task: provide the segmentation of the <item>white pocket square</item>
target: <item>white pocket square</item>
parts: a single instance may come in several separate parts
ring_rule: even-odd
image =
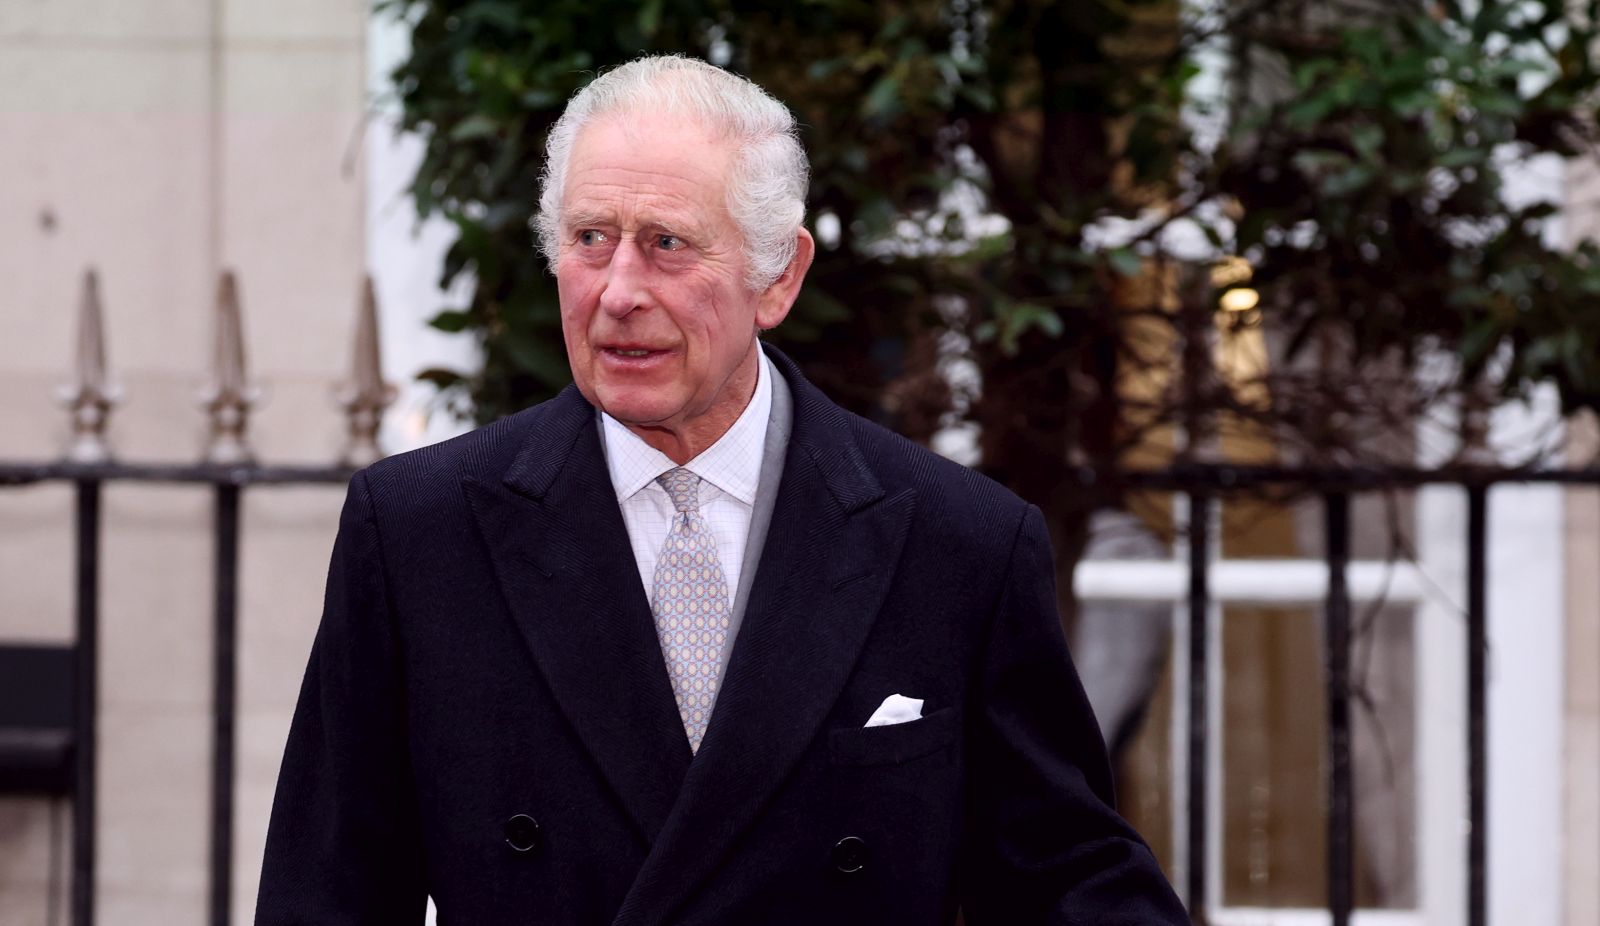
[[[922,718],[923,699],[908,698],[897,693],[888,696],[867,721],[865,727],[883,726],[904,723]]]

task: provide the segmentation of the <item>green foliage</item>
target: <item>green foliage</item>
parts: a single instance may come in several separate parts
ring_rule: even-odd
[[[421,133],[428,146],[411,191],[421,214],[442,213],[460,229],[440,275],[443,284],[470,270],[476,283],[469,303],[440,312],[435,328],[473,333],[485,346],[485,368],[471,377],[430,370],[433,382],[470,390],[477,416],[484,421],[546,396],[566,382],[554,288],[527,222],[534,213],[544,137],[568,97],[598,71],[647,52],[683,52],[726,62],[787,102],[800,120],[814,170],[808,214],[839,229],[824,241],[796,311],[775,336],[829,389],[858,410],[884,418],[883,391],[899,378],[930,382],[915,369],[919,340],[942,318],[934,297],[959,293],[967,306],[958,328],[998,333],[986,341],[1001,358],[1017,358],[1028,344],[1044,352],[1110,320],[1096,282],[1105,272],[1137,274],[1139,258],[1130,251],[1099,254],[1084,246],[1081,232],[1098,214],[1136,214],[1185,148],[1176,112],[1186,76],[1161,70],[1166,56],[1146,61],[1116,43],[1174,44],[1173,0],[1117,0],[1083,4],[919,2],[888,4],[831,0],[796,2],[515,3],[508,0],[388,0],[383,8],[413,24],[413,56],[393,74],[407,128]],[[902,393],[897,424],[919,417],[935,425],[950,396],[936,387],[922,394]],[[966,222],[987,209],[1004,214],[1010,226],[973,243]],[[1113,179],[1119,162],[1133,170]]]
[[[430,370],[425,378],[447,390],[466,390],[476,417],[483,422],[551,394],[570,379],[562,345],[555,285],[535,247],[529,220],[535,213],[544,139],[568,97],[594,76],[595,69],[627,60],[646,47],[705,52],[710,6],[674,2],[673,16],[663,16],[664,3],[480,0],[381,0],[378,10],[412,23],[412,55],[392,74],[406,129],[418,132],[428,144],[410,191],[420,216],[442,215],[459,229],[439,275],[443,287],[470,271],[474,284],[468,303],[441,311],[431,325],[446,332],[469,332],[481,341],[485,361],[482,370],[471,374]]]
[[[1412,364],[1439,347],[1460,357],[1459,392],[1489,384],[1510,396],[1554,382],[1568,408],[1600,406],[1600,250],[1551,242],[1549,204],[1506,204],[1504,177],[1512,161],[1586,153],[1594,137],[1596,2],[1369,4],[1340,19],[1337,2],[1232,3],[1220,21],[1185,22],[1177,0],[899,0],[513,2],[509,0],[386,0],[383,6],[412,24],[414,54],[393,75],[407,126],[428,142],[412,191],[420,212],[444,215],[460,229],[441,274],[445,284],[469,269],[476,283],[467,304],[447,307],[432,324],[481,339],[487,360],[482,372],[428,371],[430,382],[467,393],[484,421],[547,396],[567,381],[555,289],[531,233],[545,135],[567,98],[600,70],[649,52],[685,52],[723,63],[766,87],[796,112],[814,169],[807,211],[822,247],[794,314],[774,336],[831,395],[922,440],[959,416],[981,425],[984,465],[1033,500],[1054,497],[1064,460],[1115,462],[1125,418],[1117,383],[1135,361],[1126,339],[1129,314],[1173,318],[1162,232],[1178,221],[1197,226],[1218,254],[1245,254],[1254,266],[1261,324],[1284,335],[1292,355],[1313,344],[1347,346],[1353,383],[1367,362]],[[1222,47],[1234,54],[1230,131],[1215,148],[1197,149],[1184,117],[1201,49]],[[981,373],[982,391],[958,396],[935,368],[951,336]],[[1254,78],[1246,63],[1279,62],[1282,82]],[[1314,416],[1292,408],[1276,422],[1293,426]],[[1118,221],[1135,232],[1106,237]]]
[[[1244,212],[1232,247],[1252,258],[1265,303],[1296,349],[1331,331],[1350,345],[1358,362],[1387,355],[1410,361],[1424,348],[1453,351],[1460,360],[1459,390],[1485,383],[1507,396],[1525,395],[1536,383],[1555,383],[1568,410],[1600,407],[1600,264],[1592,241],[1572,250],[1554,237],[1555,202],[1510,202],[1505,178],[1539,158],[1567,158],[1593,153],[1597,85],[1595,3],[1582,13],[1561,0],[1444,5],[1384,15],[1359,28],[1266,39],[1263,44],[1289,64],[1293,94],[1248,114],[1234,148],[1220,156],[1218,191],[1233,195]]]

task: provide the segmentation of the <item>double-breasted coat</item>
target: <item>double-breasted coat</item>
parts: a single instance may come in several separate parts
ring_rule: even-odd
[[[465,436],[377,463],[352,478],[333,552],[323,613],[283,760],[259,893],[257,924],[419,924],[430,894],[445,926],[505,924],[950,924],[961,907],[967,924],[1180,924],[1188,921],[1146,846],[1111,809],[1111,782],[1100,736],[1068,657],[1055,608],[1052,561],[1041,513],[996,484],[840,409],[804,380],[791,361],[768,350],[793,395],[793,422],[767,534],[714,714],[698,755],[690,752],[602,452],[596,412],[575,389]],[[863,727],[889,694],[923,699],[923,717],[900,725]]]

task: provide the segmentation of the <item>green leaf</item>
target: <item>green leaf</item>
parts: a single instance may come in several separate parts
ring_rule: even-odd
[[[430,383],[441,390],[449,388],[464,382],[467,378],[462,374],[456,371],[443,368],[429,368],[416,373],[415,380]]]
[[[522,103],[529,109],[538,110],[553,109],[562,105],[566,99],[564,95],[552,89],[541,87],[536,87],[527,91],[521,98]]]
[[[807,76],[814,81],[820,81],[825,80],[840,70],[846,63],[846,59],[842,57],[834,57],[812,61],[807,70]]]
[[[1489,152],[1483,149],[1471,148],[1455,148],[1441,153],[1435,162],[1438,166],[1448,169],[1458,169],[1464,167],[1481,165],[1487,161]]]
[[[1051,337],[1060,337],[1065,331],[1064,323],[1058,313],[1043,310],[1034,322],[1035,326]]]
[[[958,90],[958,96],[968,102],[981,112],[992,112],[996,110],[997,104],[993,95],[987,88],[970,84],[962,84]]]
[[[1480,90],[1469,94],[1469,100],[1480,116],[1489,116],[1516,117],[1521,115],[1526,107],[1521,97],[1515,91]]]
[[[553,386],[564,383],[571,377],[564,349],[558,336],[542,336],[537,333],[509,332],[504,343],[510,358],[517,368],[534,376],[543,382]]]
[[[1384,142],[1385,136],[1383,128],[1379,125],[1371,123],[1355,127],[1350,132],[1351,143],[1362,156],[1367,159],[1376,159]]]
[[[1405,170],[1392,170],[1385,175],[1389,189],[1399,195],[1406,196],[1422,188],[1426,175],[1418,172]]]
[[[892,75],[886,74],[878,80],[862,101],[861,114],[865,119],[889,119],[900,112],[900,82]]]
[[[469,314],[463,311],[455,310],[443,310],[428,320],[428,324],[435,329],[449,333],[458,333],[465,330],[471,322]]]
[[[1319,79],[1335,70],[1337,66],[1333,60],[1326,58],[1316,58],[1301,63],[1296,69],[1294,75],[1295,85],[1301,93],[1310,89]]]
[[[822,326],[844,321],[852,317],[853,313],[846,304],[818,286],[808,286],[803,288],[796,304],[809,322]]]
[[[1113,270],[1123,277],[1132,278],[1142,274],[1144,267],[1144,262],[1140,255],[1130,248],[1123,247],[1115,249],[1107,253],[1107,260]]]
[[[1304,174],[1312,176],[1337,170],[1347,169],[1353,164],[1349,156],[1341,152],[1318,149],[1299,151],[1291,157],[1291,163]]]
[[[1010,253],[1014,245],[1014,239],[1009,232],[984,236],[977,241],[970,254],[975,260],[986,261],[996,260]]]
[[[520,32],[522,27],[521,18],[516,4],[508,2],[493,2],[493,0],[476,0],[476,2],[469,4],[465,12],[466,17],[482,23],[492,25],[508,32]]]
[[[1059,337],[1065,330],[1063,321],[1058,314],[1044,306],[1029,302],[1015,302],[1000,296],[996,303],[999,345],[1006,355],[1015,355],[1019,348],[1022,337],[1036,328],[1050,337]]]
[[[1485,362],[1492,351],[1502,340],[1503,332],[1498,324],[1492,319],[1484,319],[1471,326],[1463,337],[1458,348],[1464,370],[1475,370]]]
[[[1407,87],[1391,89],[1388,104],[1396,114],[1404,118],[1412,118],[1434,107],[1438,101],[1436,95],[1427,88],[1416,88]]]
[[[1289,107],[1285,113],[1285,120],[1293,129],[1306,129],[1319,123],[1331,113],[1335,105],[1335,101],[1327,96],[1320,95],[1307,98]]]
[[[1331,197],[1343,197],[1359,191],[1370,185],[1377,176],[1377,172],[1370,166],[1363,164],[1358,164],[1326,177],[1321,184],[1321,190],[1324,195]]]
[[[499,133],[500,125],[498,121],[483,113],[474,113],[455,125],[450,131],[449,136],[451,140],[461,142],[480,138],[493,137]]]
[[[641,6],[636,18],[639,30],[647,38],[653,38],[660,27],[663,8],[663,0],[647,0]]]

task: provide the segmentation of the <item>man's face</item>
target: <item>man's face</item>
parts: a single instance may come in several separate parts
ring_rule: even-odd
[[[689,120],[632,115],[601,118],[581,130],[571,153],[564,192],[557,273],[564,339],[575,381],[587,399],[681,463],[710,444],[735,421],[754,391],[756,365],[755,332],[783,320],[799,286],[792,272],[761,294],[747,288],[743,237],[726,204],[726,182],[734,155],[730,145]]]

